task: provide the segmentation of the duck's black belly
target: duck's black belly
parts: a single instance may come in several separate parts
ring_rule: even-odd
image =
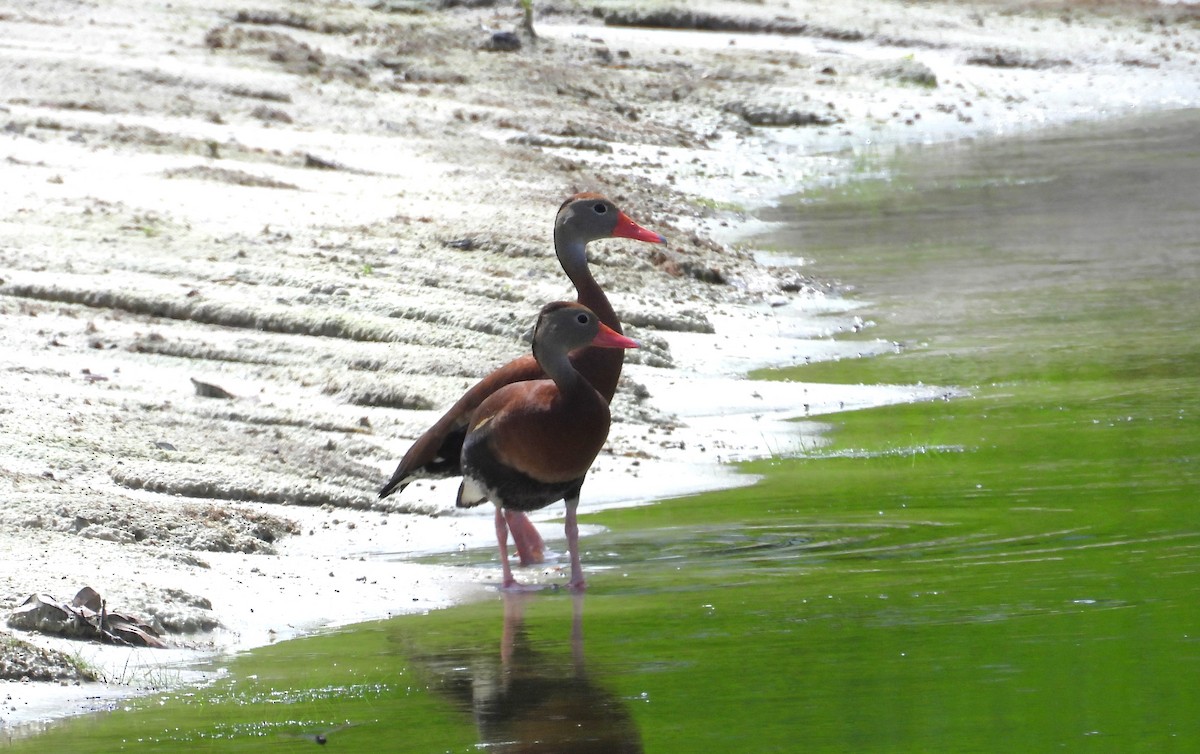
[[[463,474],[483,484],[489,490],[489,499],[494,503],[508,509],[527,512],[540,509],[565,498],[578,496],[586,475],[563,482],[544,482],[498,462],[488,453],[473,453],[468,450],[463,459]]]

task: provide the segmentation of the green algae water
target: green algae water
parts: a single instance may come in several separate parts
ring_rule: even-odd
[[[777,212],[786,227],[771,243],[812,260],[812,273],[854,285],[871,326],[855,337],[895,340],[895,355],[770,371],[759,378],[820,382],[922,383],[964,387],[969,397],[833,416],[832,445],[815,455],[745,464],[763,480],[755,486],[586,517],[609,530],[584,542],[590,589],[584,598],[548,592],[358,626],[269,647],[232,659],[227,677],[208,687],[132,702],[128,711],[73,720],[10,747],[17,751],[170,751],[523,752],[1200,752],[1200,365],[1200,113],[1176,113],[1004,141],[906,151],[884,165],[886,177],[806,194]],[[489,551],[444,558],[485,562]]]

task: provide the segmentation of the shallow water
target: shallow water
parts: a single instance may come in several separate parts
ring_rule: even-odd
[[[456,752],[941,751],[1200,751],[1200,415],[1200,313],[1194,302],[1200,232],[1200,114],[1182,113],[1002,142],[908,151],[887,167],[889,178],[799,197],[778,246],[813,259],[813,273],[854,282],[875,325],[859,336],[901,342],[897,355],[780,370],[763,377],[806,381],[924,383],[967,386],[973,396],[836,416],[833,445],[812,456],[747,464],[766,479],[756,486],[587,517],[610,530],[585,542],[591,589],[585,598],[547,592],[355,627],[248,653],[229,664],[230,676],[208,688],[137,702],[131,712],[78,719],[13,748],[46,751],[302,750],[318,743],[340,751]],[[445,557],[450,562],[487,563],[490,550]]]

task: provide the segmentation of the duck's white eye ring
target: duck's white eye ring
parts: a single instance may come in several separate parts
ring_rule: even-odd
[[[605,214],[608,210],[607,206],[603,203],[598,203],[593,206],[593,210],[598,214]]]
[[[589,318],[587,314],[582,312],[576,315],[576,321],[581,324],[586,324],[589,322]]]

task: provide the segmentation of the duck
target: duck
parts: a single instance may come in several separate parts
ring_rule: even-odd
[[[591,273],[586,252],[589,242],[607,238],[626,238],[654,244],[666,243],[663,236],[636,223],[610,200],[597,192],[576,193],[564,201],[556,214],[553,237],[557,259],[576,290],[577,302],[591,309],[605,325],[619,334],[623,333],[620,321],[606,295]],[[512,383],[542,379],[547,377],[532,355],[525,355],[506,364],[486,376],[472,387],[412,444],[378,495],[381,500],[418,479],[442,479],[461,475],[460,459],[464,436],[473,413],[484,400],[501,388]],[[615,393],[623,369],[624,349],[586,348],[570,356],[575,367],[609,403]],[[543,562],[544,544],[540,535],[524,513],[511,510],[508,522],[521,564]]]
[[[570,557],[571,572],[568,589],[581,592],[585,587],[578,542],[577,511],[584,479],[607,439],[610,425],[609,401],[583,376],[570,357],[571,352],[586,346],[609,349],[638,348],[638,343],[604,324],[596,313],[578,302],[552,302],[541,309],[535,326],[532,355],[548,378],[510,383],[492,393],[473,411],[464,436],[460,460],[463,479],[457,492],[456,507],[469,508],[491,501],[495,506],[495,526],[503,575],[502,590],[520,590],[508,560],[508,518],[504,511],[532,512],[563,500],[566,508],[565,531]]]

